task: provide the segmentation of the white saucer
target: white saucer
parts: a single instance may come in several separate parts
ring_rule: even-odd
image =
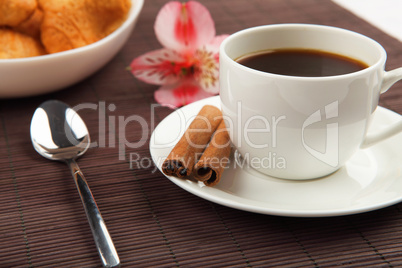
[[[273,178],[262,174],[249,168],[241,168],[232,161],[230,166],[224,173],[220,183],[214,187],[207,187],[202,184],[167,176],[168,179],[186,191],[205,199],[226,206],[242,210],[264,214],[301,217],[318,217],[346,215],[370,211],[386,207],[402,201],[402,133],[367,149],[358,151],[345,166],[332,175],[319,179],[304,181],[296,181]],[[163,162],[175,144],[182,135],[194,116],[198,113],[202,106],[208,104],[220,107],[220,98],[216,96],[193,103],[175,111],[164,119],[155,129],[150,139],[150,152],[154,162],[160,170]],[[401,119],[401,115],[378,106],[371,129],[377,129],[390,124]]]

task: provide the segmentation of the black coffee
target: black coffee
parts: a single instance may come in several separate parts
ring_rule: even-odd
[[[250,68],[265,72],[283,75],[309,77],[318,77],[340,75],[355,72],[366,68],[369,66],[363,62],[344,56],[323,51],[306,49],[282,49],[278,50],[271,50],[259,53],[250,54],[242,57],[236,60],[239,63]]]

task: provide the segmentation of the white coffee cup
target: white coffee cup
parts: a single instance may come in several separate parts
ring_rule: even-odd
[[[249,28],[233,34],[224,40],[220,48],[220,95],[223,115],[230,134],[231,141],[248,165],[267,175],[281,178],[298,180],[317,178],[333,173],[345,164],[356,151],[372,145],[402,131],[402,121],[368,137],[367,133],[371,119],[377,107],[380,94],[388,90],[391,85],[402,78],[402,67],[388,72],[384,71],[386,52],[379,43],[363,35],[348,30],[327,26],[304,24],[279,24]],[[364,62],[370,66],[365,69],[347,74],[322,77],[301,77],[271,74],[246,67],[236,62],[239,57],[260,51],[286,48],[314,49],[343,55]]]

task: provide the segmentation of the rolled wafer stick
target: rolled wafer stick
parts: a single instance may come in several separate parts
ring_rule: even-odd
[[[209,186],[213,186],[219,183],[223,173],[224,169],[228,166],[229,162],[229,158],[231,149],[229,137],[224,121],[222,120],[208,145],[200,158],[196,164],[195,164],[193,172],[195,179],[204,182],[205,185]]]
[[[192,172],[194,165],[210,141],[213,134],[222,120],[222,113],[217,107],[209,105],[205,105],[192,122],[184,134],[165,160],[162,166],[162,171],[167,175],[182,178],[189,176]]]

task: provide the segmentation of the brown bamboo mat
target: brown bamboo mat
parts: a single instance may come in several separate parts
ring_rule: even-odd
[[[139,123],[131,122],[123,128],[112,127],[116,135],[108,130],[111,122],[134,115],[142,116],[149,123],[153,120],[157,123],[173,111],[167,108],[157,108],[154,115],[150,108],[156,87],[138,81],[125,69],[133,58],[152,49],[160,48],[153,31],[153,23],[156,15],[166,0],[146,0],[140,19],[129,41],[115,58],[95,75],[72,87],[52,94],[25,99],[0,100],[0,267],[101,267],[86,218],[71,176],[65,164],[49,161],[36,154],[31,145],[29,134],[30,120],[36,106],[48,99],[59,99],[73,106],[84,103],[97,104],[98,110],[84,109],[79,112],[88,126],[91,136],[99,148],[90,149],[78,162],[88,181],[117,248],[123,267],[393,267],[402,267],[402,206],[399,204],[376,211],[356,215],[326,218],[291,218],[256,214],[224,207],[199,198],[179,188],[168,180],[152,165],[148,148],[150,132],[145,136]],[[379,41],[388,51],[388,70],[402,65],[402,44],[330,1],[316,0],[207,0],[201,1],[212,13],[218,34],[231,33],[247,27],[266,24],[296,22],[332,25],[360,32]],[[398,84],[382,96],[380,104],[402,114],[402,84]],[[119,147],[124,141],[142,144],[139,149],[125,148],[124,160],[119,160]],[[131,166],[127,156],[133,153],[144,160],[142,168]],[[100,122],[103,117],[107,119],[103,126]]]

